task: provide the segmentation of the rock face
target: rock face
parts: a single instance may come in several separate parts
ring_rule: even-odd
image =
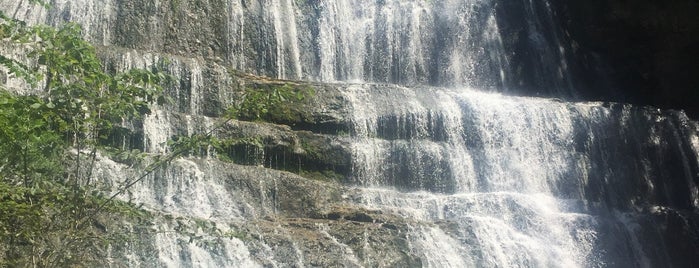
[[[598,64],[571,62],[586,53],[567,25],[557,23],[567,5],[545,1],[301,1],[279,0],[209,1],[52,1],[54,8],[46,11],[19,0],[0,2],[0,10],[33,23],[59,24],[70,19],[84,24],[86,37],[96,44],[107,69],[157,68],[175,77],[164,92],[172,101],[155,106],[152,113],[139,122],[130,122],[105,142],[145,151],[149,159],[171,152],[166,142],[177,137],[209,132],[227,142],[225,148],[202,148],[147,177],[119,198],[141,204],[152,216],[151,225],[130,231],[141,237],[113,249],[111,266],[179,267],[595,267],[691,266],[696,258],[699,224],[699,125],[683,113],[609,102],[562,102],[588,94],[575,74]],[[271,92],[282,87],[298,91],[313,90],[304,100],[287,102],[278,111],[265,116],[266,122],[223,119],[223,115],[249,91]],[[109,190],[140,173],[142,167],[101,157],[95,179]],[[484,91],[559,97],[555,99],[507,96]]]
[[[576,83],[587,98],[603,99],[653,105],[665,108],[684,109],[693,118],[699,117],[699,94],[697,90],[699,68],[695,61],[699,56],[699,21],[695,18],[699,5],[696,1],[598,1],[551,1],[558,23],[566,33],[565,37],[572,42],[576,66],[575,77],[579,78]]]
[[[387,267],[420,267],[420,257],[411,251],[409,236],[411,227],[428,225],[379,211],[370,211],[349,203],[345,193],[348,189],[335,183],[314,181],[293,174],[260,167],[242,166],[211,159],[179,159],[167,168],[138,184],[124,198],[142,203],[152,212],[152,226],[137,231],[141,236],[124,247],[117,244],[113,254],[120,257],[108,265],[188,267],[226,267],[299,266],[324,267],[342,265],[352,267],[376,266]],[[107,159],[101,159],[98,177],[109,179],[102,183],[117,183],[135,172],[126,167]]]

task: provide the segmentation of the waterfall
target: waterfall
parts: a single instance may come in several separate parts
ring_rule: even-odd
[[[88,1],[51,1],[52,8],[48,10],[37,8],[27,1],[11,0],[0,4],[7,13],[30,22],[58,25],[66,21],[74,21],[84,26],[85,36],[95,44],[169,53],[188,57],[199,56],[229,64],[240,70],[279,78],[324,81],[345,81],[387,83],[410,85],[466,86],[483,90],[554,96],[576,96],[568,73],[567,46],[559,37],[548,2],[528,0],[516,1],[476,0],[422,1],[375,0],[305,1],[276,0],[234,1],[208,1],[202,5],[186,1],[118,1],[114,0]]]
[[[617,258],[623,265],[654,266],[649,260],[669,262],[664,256],[646,256],[649,246],[639,242],[638,236],[653,235],[641,232],[639,219],[648,215],[626,211],[642,211],[647,200],[665,200],[675,198],[653,188],[667,183],[662,173],[677,169],[672,175],[677,183],[691,190],[681,199],[682,206],[690,206],[697,201],[695,175],[685,171],[696,170],[696,165],[687,161],[686,155],[696,153],[689,141],[679,137],[694,132],[682,114],[666,114],[622,104],[586,103],[569,103],[550,99],[511,97],[466,89],[404,88],[361,85],[349,88],[345,93],[353,105],[355,133],[354,180],[365,187],[353,199],[373,209],[396,212],[410,218],[433,222],[448,221],[458,242],[440,241],[450,249],[432,248],[428,252],[455,253],[436,257],[434,267],[482,267],[583,267],[612,265]],[[422,239],[436,239],[434,230],[419,229],[416,234]],[[607,240],[615,230],[630,238],[621,241]]]
[[[338,80],[388,82],[407,84],[435,83],[440,84],[458,84],[484,87],[502,87],[507,66],[505,62],[502,43],[495,21],[495,9],[491,1],[355,1],[344,0],[323,2],[320,8],[318,41],[320,62],[320,78],[325,81],[333,81]]]
[[[692,255],[674,251],[692,243],[699,206],[699,125],[681,112],[607,102],[563,101],[578,95],[569,70],[569,47],[552,19],[553,13],[547,0],[464,0],[426,1],[372,0],[302,1],[280,0],[173,1],[151,0],[49,1],[53,8],[41,9],[24,0],[2,0],[0,11],[33,24],[58,25],[68,20],[82,24],[86,38],[101,48],[101,56],[107,60],[106,68],[114,71],[159,64],[177,80],[164,92],[175,101],[155,106],[152,112],[132,128],[143,136],[135,146],[152,155],[168,153],[167,141],[174,136],[201,133],[213,128],[224,108],[234,103],[243,85],[231,70],[278,78],[314,81],[308,85],[337,90],[336,96],[319,89],[317,98],[331,97],[343,104],[305,107],[330,119],[331,110],[348,110],[338,125],[346,125],[346,129],[334,129],[318,134],[352,154],[348,174],[338,183],[316,181],[272,168],[264,148],[246,155],[252,167],[214,160],[215,152],[205,152],[206,157],[186,157],[149,176],[119,198],[142,205],[153,215],[152,226],[140,231],[143,236],[115,251],[107,266],[178,267],[291,267],[322,266],[365,267],[660,267],[691,262],[674,258]],[[302,123],[292,128],[263,123],[234,122],[230,128],[277,140],[276,146],[309,153],[299,138],[310,131]],[[138,174],[138,169],[100,156],[96,176],[107,190]]]

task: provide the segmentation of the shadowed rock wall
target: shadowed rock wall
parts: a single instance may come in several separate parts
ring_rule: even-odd
[[[575,74],[577,78],[576,85],[585,99],[600,99],[654,105],[662,108],[683,109],[693,118],[699,117],[699,65],[696,61],[699,57],[699,21],[696,17],[699,10],[699,2],[690,0],[670,1],[606,1],[602,0],[582,1],[551,0],[558,22],[564,30],[566,38],[571,43],[576,61]]]

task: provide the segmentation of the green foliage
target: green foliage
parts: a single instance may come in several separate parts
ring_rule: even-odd
[[[224,233],[224,237],[230,238],[234,238],[243,241],[247,241],[251,240],[251,237],[250,233],[249,233],[244,230],[239,230],[233,229]]]
[[[103,142],[121,128],[122,122],[138,119],[150,112],[150,103],[163,100],[161,84],[168,81],[169,77],[154,70],[131,70],[117,74],[107,73],[99,59],[93,46],[81,38],[81,27],[69,22],[58,28],[46,26],[28,26],[23,22],[8,17],[0,12],[0,43],[18,55],[0,55],[0,69],[38,90],[24,95],[15,93],[26,89],[0,87],[0,213],[0,266],[81,267],[102,264],[109,245],[127,238],[123,233],[113,232],[105,224],[121,219],[149,217],[131,204],[115,201],[117,195],[126,191],[147,175],[181,155],[207,155],[212,148],[220,158],[237,161],[231,152],[241,147],[261,149],[264,145],[260,139],[219,139],[212,134],[218,127],[208,133],[176,138],[169,143],[171,153],[146,167],[143,175],[118,186],[117,194],[107,197],[92,183],[92,171],[98,147],[116,160],[133,165],[140,163],[146,156],[138,150],[125,151],[120,148],[110,148]],[[316,93],[311,88],[290,83],[280,84],[263,84],[258,87],[246,89],[240,102],[228,111],[228,119],[237,118],[245,120],[290,121],[301,103]],[[43,0],[32,0],[31,2],[47,6]]]
[[[33,32],[40,40],[29,56],[38,60],[38,64],[46,68],[46,90],[48,105],[64,118],[67,129],[75,134],[79,133],[90,132],[89,127],[100,129],[110,129],[115,122],[137,118],[149,112],[148,103],[154,101],[162,90],[158,84],[165,80],[165,75],[143,70],[132,70],[116,75],[110,75],[104,72],[100,62],[96,55],[94,48],[87,42],[80,38],[80,29],[78,25],[69,23],[56,30],[46,26],[33,27]]]
[[[40,85],[44,90],[26,95],[14,94],[21,89],[0,88],[0,212],[0,266],[26,266],[59,267],[92,266],[103,262],[106,248],[123,235],[106,231],[104,223],[116,218],[139,215],[138,209],[105,197],[91,182],[92,171],[100,139],[126,120],[137,119],[150,111],[149,104],[158,99],[162,90],[159,84],[168,78],[162,74],[144,70],[132,70],[114,75],[105,72],[93,46],[81,38],[79,25],[68,23],[56,29],[46,26],[29,26],[0,13],[0,39],[3,45],[27,53],[21,57],[0,54],[0,66],[12,76],[23,80],[34,87]],[[127,160],[138,159],[139,152],[120,152],[112,149]]]
[[[271,85],[267,87],[257,88],[246,88],[243,94],[241,102],[229,110],[229,115],[243,120],[264,121],[288,121],[292,116],[292,107],[311,97],[315,94],[313,88],[309,87],[294,86],[288,83],[281,85]]]
[[[126,236],[120,233],[107,232],[105,225],[112,221],[128,219],[135,221],[140,217],[145,217],[144,213],[131,205],[121,202],[113,202],[94,218],[88,218],[86,214],[103,202],[104,198],[96,192],[89,192],[83,188],[75,188],[60,184],[36,188],[29,188],[21,186],[10,185],[3,180],[0,184],[0,206],[4,210],[0,217],[0,237],[2,237],[0,266],[18,267],[27,266],[52,267],[88,267],[103,263],[105,251],[110,243],[125,242]]]
[[[35,96],[16,96],[4,91],[0,91],[0,152],[4,152],[0,157],[0,178],[17,183],[20,183],[26,187],[31,187],[43,181],[43,176],[50,174],[60,175],[62,171],[61,157],[64,152],[66,145],[60,133],[54,131],[61,123],[61,118],[50,109],[42,99]]]

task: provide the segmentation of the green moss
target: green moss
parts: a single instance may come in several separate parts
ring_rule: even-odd
[[[261,164],[264,153],[264,143],[260,137],[249,137],[247,138],[239,138],[217,139],[213,145],[216,150],[216,155],[220,160],[245,165],[257,165]]]
[[[343,137],[349,137],[350,135],[351,134],[347,131],[342,129],[338,129],[336,132],[336,136]]]
[[[301,146],[302,148],[310,158],[314,159],[318,159],[319,154],[318,149],[317,147],[313,146],[305,140],[302,140],[301,142]]]
[[[233,238],[246,242],[254,239],[253,238],[246,230],[238,229],[232,229],[223,234],[225,237],[229,238]]]
[[[170,3],[171,8],[174,12],[175,11],[179,10],[180,5],[180,3],[181,5],[180,0],[171,0]]]
[[[233,107],[229,108],[229,114],[241,120],[273,122],[287,124],[292,124],[302,121],[303,113],[303,105],[306,104],[308,99],[315,95],[315,89],[309,85],[286,82],[284,83],[256,83],[250,86],[244,88],[242,95],[242,101]]]
[[[302,170],[298,172],[298,174],[303,177],[314,180],[330,182],[339,182],[343,180],[344,176],[335,172],[331,170],[312,171]]]

